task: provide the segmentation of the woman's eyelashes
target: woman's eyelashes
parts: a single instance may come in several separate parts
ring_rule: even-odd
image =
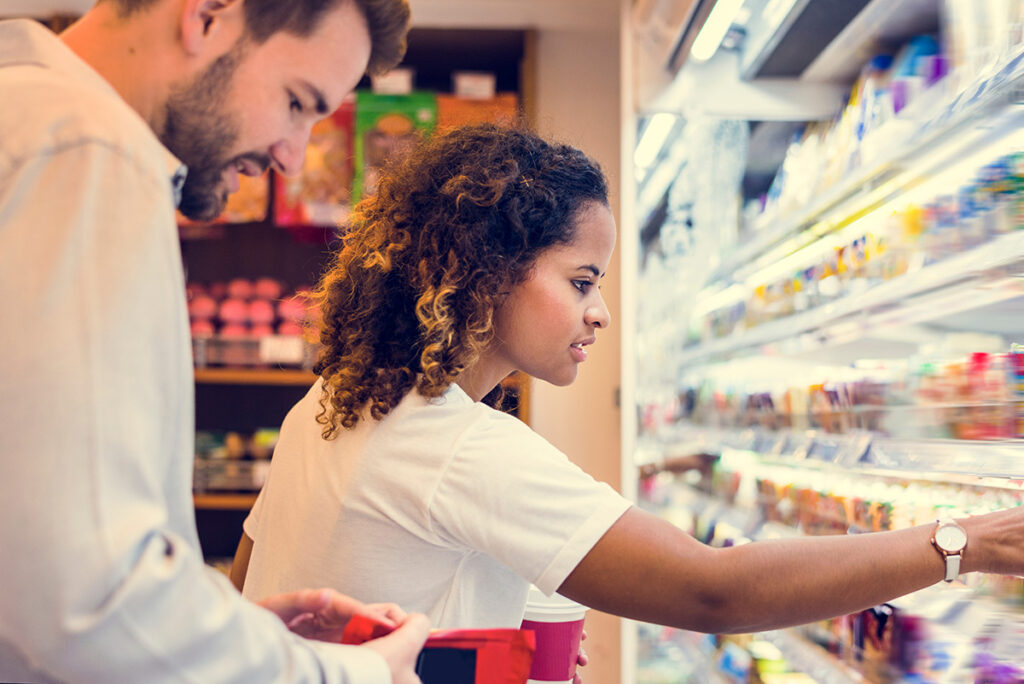
[[[303,111],[303,106],[300,100],[293,94],[289,92],[288,94],[289,100],[289,107],[292,112],[300,115]]]
[[[573,279],[572,282],[573,286],[581,293],[586,294],[594,284],[588,280]]]

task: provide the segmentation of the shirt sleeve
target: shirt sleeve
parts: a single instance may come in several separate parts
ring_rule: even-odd
[[[243,531],[251,540],[257,540],[259,526],[262,512],[264,496],[263,492],[265,488],[261,488],[253,505],[243,522]]]
[[[203,565],[192,516],[186,527],[169,509],[186,500],[191,484],[184,475],[180,413],[192,411],[189,369],[178,331],[185,325],[180,261],[168,180],[109,145],[87,142],[65,146],[0,169],[0,379],[0,453],[6,464],[0,482],[0,642],[6,642],[0,652],[21,654],[23,667],[56,680],[83,682],[333,682],[341,684],[387,684],[391,680],[384,660],[370,649],[310,642],[290,633],[276,616],[243,599],[220,574]]]
[[[570,573],[631,504],[607,484],[596,481],[545,440],[515,418],[492,412],[472,426],[455,446],[454,452],[429,508],[435,531],[453,544],[489,554],[548,594],[556,591]]]

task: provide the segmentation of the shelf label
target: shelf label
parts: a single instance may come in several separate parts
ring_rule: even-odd
[[[304,358],[304,345],[301,336],[287,335],[270,335],[259,339],[259,358],[262,363],[301,364]]]

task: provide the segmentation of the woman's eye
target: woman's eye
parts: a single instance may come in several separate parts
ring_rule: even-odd
[[[584,280],[573,280],[572,282],[575,288],[582,293],[586,293],[588,291],[592,284],[590,281]]]
[[[290,110],[296,113],[302,113],[303,109],[302,103],[293,95],[289,95],[289,104]]]

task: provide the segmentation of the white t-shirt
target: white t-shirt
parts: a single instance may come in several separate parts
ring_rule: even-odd
[[[368,419],[326,441],[315,417],[320,410],[321,380],[286,416],[266,484],[244,526],[254,545],[243,594],[254,599],[304,586],[331,586],[366,602],[394,601],[408,611],[425,612],[437,628],[519,627],[530,582],[550,595],[631,504],[606,484],[598,483],[518,419],[471,400],[456,384],[438,399],[428,400],[412,390],[381,422]]]

